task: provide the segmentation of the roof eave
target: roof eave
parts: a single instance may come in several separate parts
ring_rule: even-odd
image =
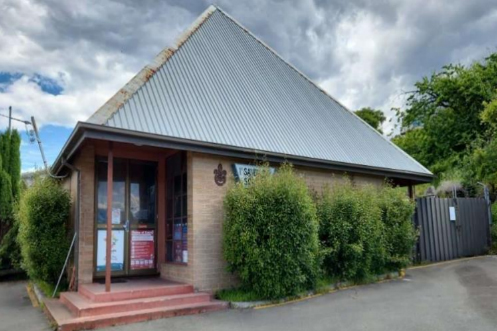
[[[52,170],[55,174],[59,174],[63,167],[62,161],[71,159],[84,140],[89,139],[106,140],[118,142],[152,146],[162,148],[167,148],[192,151],[249,159],[257,159],[266,160],[272,162],[282,162],[287,161],[296,165],[307,166],[351,173],[356,173],[374,175],[397,179],[401,179],[410,181],[414,184],[431,182],[435,176],[431,174],[413,172],[354,164],[337,162],[285,154],[276,153],[240,147],[205,142],[153,134],[105,126],[95,124],[86,122],[78,122],[75,128],[52,166]]]

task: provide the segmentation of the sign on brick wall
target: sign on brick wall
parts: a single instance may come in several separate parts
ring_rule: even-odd
[[[250,178],[251,178],[256,175],[258,171],[260,171],[261,167],[247,164],[239,164],[235,163],[234,165],[233,163],[233,169],[235,178],[237,181],[241,181],[245,185],[247,185]],[[271,174],[274,174],[276,168],[270,167],[269,166],[269,170]]]

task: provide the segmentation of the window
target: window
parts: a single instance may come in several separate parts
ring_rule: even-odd
[[[188,241],[187,237],[188,233],[187,212],[187,185],[186,162],[186,156],[184,152],[179,152],[167,159],[166,164],[166,256],[166,261],[178,263],[188,263]]]
[[[112,221],[113,224],[124,224],[126,219],[125,215],[125,195],[126,177],[127,165],[125,160],[119,159],[114,159],[113,170],[113,185],[112,210],[116,213]],[[107,221],[107,160],[100,159],[97,163],[97,222],[104,225]]]
[[[130,197],[129,206],[129,219],[132,225],[138,224],[155,224],[156,211],[155,210],[156,188],[155,183],[156,179],[156,166],[152,164],[134,162],[130,162],[129,165]]]

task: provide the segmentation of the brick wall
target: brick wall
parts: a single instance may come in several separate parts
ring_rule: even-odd
[[[193,201],[192,196],[193,191],[192,186],[193,182],[192,178],[192,153],[188,151],[187,156],[187,209],[188,231],[188,262],[186,265],[169,263],[165,263],[161,265],[161,277],[172,280],[194,284],[194,276],[195,256],[192,252],[194,251],[194,243],[193,234],[195,226],[194,226],[192,218],[193,210]]]
[[[79,259],[78,284],[91,283],[93,279],[94,229],[94,205],[95,183],[95,151],[93,145],[84,145],[73,163],[75,167],[80,169],[81,173],[81,199],[79,237]],[[76,192],[76,183],[75,180],[71,186],[74,195]]]
[[[189,203],[189,219],[190,235],[193,235],[194,246],[189,246],[189,268],[193,268],[194,272],[193,281],[194,286],[200,290],[214,290],[231,287],[237,285],[237,280],[235,276],[226,271],[226,263],[223,258],[222,245],[223,200],[229,186],[234,180],[232,168],[232,163],[248,163],[247,160],[243,160],[198,153],[191,153],[188,159],[189,165],[189,195],[192,204]],[[320,169],[297,167],[296,171],[305,179],[311,189],[319,193],[325,185],[332,185],[345,179],[344,174]],[[358,185],[365,184],[381,185],[384,179],[380,177],[371,177],[356,174],[352,176],[354,183]],[[214,171],[220,163],[227,172],[228,183],[219,187],[214,181]],[[191,236],[188,241],[192,243]]]

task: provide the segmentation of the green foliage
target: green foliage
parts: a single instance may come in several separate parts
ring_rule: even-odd
[[[7,172],[0,167],[0,222],[2,222],[4,227],[10,225],[12,218],[12,190],[11,181],[10,177]]]
[[[425,141],[427,138],[424,130],[418,128],[406,132],[405,134],[396,136],[390,140],[417,160],[417,161],[426,166],[433,163],[432,155],[423,147],[426,145]]]
[[[491,207],[492,221],[493,224],[497,224],[497,202],[494,202]]]
[[[492,223],[490,231],[492,244],[490,250],[489,254],[497,254],[497,202],[494,202],[491,207],[492,217]]]
[[[375,110],[369,107],[365,107],[361,109],[356,111],[355,114],[365,121],[367,123],[372,127],[381,133],[383,133],[381,127],[382,123],[386,120],[386,118],[381,110]]]
[[[66,222],[69,217],[70,209],[70,194],[52,179],[46,178],[36,180],[33,186],[22,195],[18,214],[19,224],[19,231],[18,240],[21,246],[22,260],[22,266],[31,279],[52,283],[56,281],[64,262],[69,246],[66,230]]]
[[[492,217],[492,224],[490,229],[491,239],[492,244],[489,253],[492,254],[496,255],[497,253],[497,202],[494,202],[491,207]]]
[[[323,250],[324,259],[323,268],[327,274],[346,280],[358,280],[367,278],[369,275],[382,272],[386,257],[384,230],[384,226],[381,220],[381,210],[378,206],[378,198],[372,187],[356,188],[349,182],[335,186],[332,191],[327,187],[317,201],[317,205],[319,224],[319,237]]]
[[[394,138],[393,142],[415,158],[437,175],[459,168],[465,168],[467,161],[467,156],[475,152],[479,154],[495,133],[495,129],[497,114],[496,90],[497,86],[497,53],[494,53],[481,62],[477,62],[469,66],[455,65],[451,64],[443,67],[440,71],[422,79],[415,84],[415,90],[408,99],[407,108],[401,117],[403,131],[408,131],[404,135]]]
[[[231,302],[243,302],[256,301],[261,300],[261,296],[260,298],[255,292],[248,290],[241,289],[237,288],[238,289],[225,289],[221,290],[216,293],[216,297],[221,300]]]
[[[416,239],[416,232],[412,225],[411,218],[414,211],[414,204],[405,197],[405,193],[385,185],[381,190],[370,186],[362,187],[355,187],[349,182],[335,186],[333,190],[325,189],[317,202],[318,217],[320,223],[319,232],[324,258],[323,269],[329,275],[338,277],[344,280],[360,281],[380,273],[404,267],[409,263],[412,249]]]
[[[479,146],[475,147],[471,154],[469,154],[464,158],[463,173],[465,187],[476,190],[477,182],[483,182],[490,185],[491,191],[495,192],[495,189],[497,185],[497,135],[495,138],[485,143],[480,142]]]
[[[385,186],[379,193],[379,206],[382,212],[382,220],[384,227],[386,254],[386,262],[385,266],[388,271],[404,268],[411,262],[411,254],[414,246],[417,240],[418,232],[414,227],[412,222],[412,218],[415,208],[414,202],[409,199],[404,192],[394,189],[389,186]]]
[[[6,268],[19,267],[20,254],[19,247],[16,240],[18,231],[18,225],[14,216],[20,192],[20,179],[21,175],[20,152],[20,145],[21,139],[19,134],[16,130],[0,133],[0,228],[6,233],[3,238],[0,238],[0,266]]]
[[[246,187],[240,182],[229,189],[224,202],[226,216],[224,226],[224,255],[228,263],[229,270],[238,274],[243,288],[252,291],[260,298],[272,299],[292,295],[314,287],[318,274],[318,246],[316,209],[305,182],[294,173],[291,165],[283,165],[273,176],[266,167],[253,178]]]
[[[20,193],[21,173],[21,162],[20,151],[21,139],[20,135],[17,130],[13,130],[11,134],[10,140],[9,163],[8,172],[10,176],[11,182],[12,196],[14,201],[18,201]]]
[[[2,239],[2,242],[0,246],[0,266],[8,268],[21,269],[21,257],[20,248],[17,240],[19,228],[19,222],[15,221],[7,232]]]

